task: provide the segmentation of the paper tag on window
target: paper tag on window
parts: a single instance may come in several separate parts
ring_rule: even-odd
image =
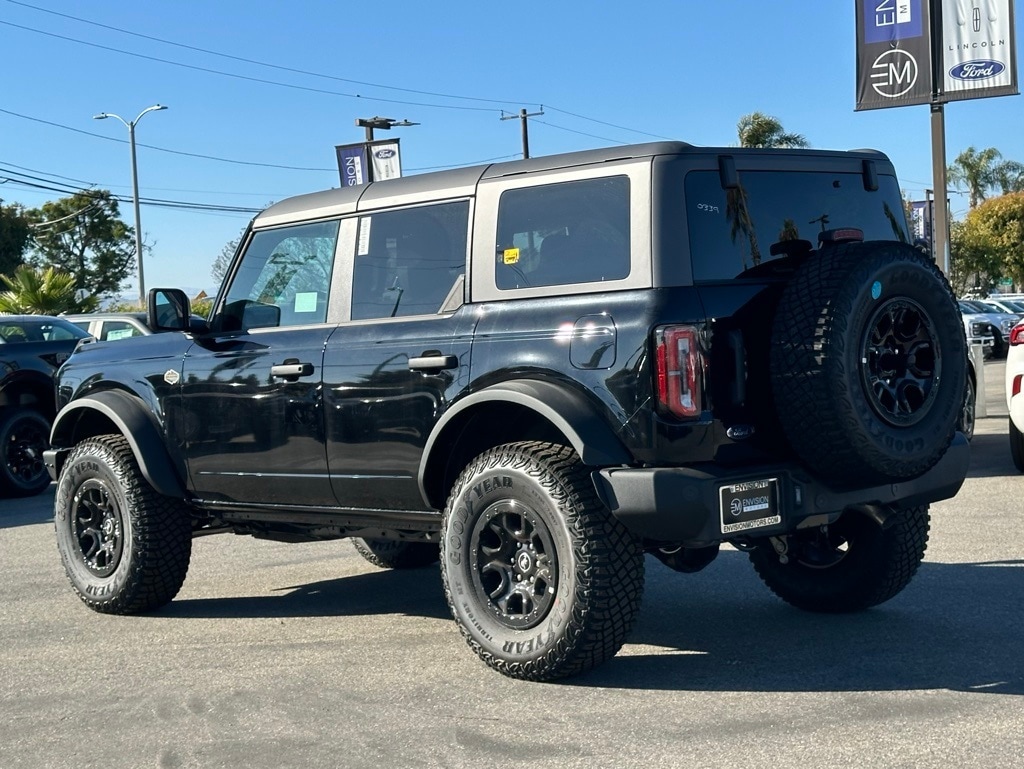
[[[369,253],[370,245],[371,217],[362,217],[359,221],[359,227],[357,249],[357,255],[364,256]]]
[[[294,313],[308,313],[315,312],[317,308],[317,292],[300,292],[295,295],[294,304]]]
[[[503,263],[507,265],[512,265],[518,263],[520,256],[520,248],[510,248],[503,251]]]

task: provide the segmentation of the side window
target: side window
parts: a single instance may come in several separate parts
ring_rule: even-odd
[[[327,316],[328,293],[339,231],[339,222],[333,221],[261,231],[254,234],[233,277],[223,308],[213,322],[214,328],[221,331],[323,323]]]
[[[616,280],[628,277],[630,270],[630,235],[629,231],[630,191],[628,176],[616,176],[509,190],[501,195],[498,210],[495,283],[500,290]]]
[[[100,338],[104,341],[124,339],[142,335],[141,331],[126,321],[114,320],[107,320],[103,322]]]
[[[468,200],[449,203],[416,207],[366,215],[359,218],[357,244],[352,283],[352,319],[398,317],[438,313],[460,274],[465,272],[469,208]]]

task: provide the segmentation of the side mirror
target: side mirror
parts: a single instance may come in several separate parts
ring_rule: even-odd
[[[190,303],[186,294],[179,289],[156,288],[148,291],[147,310],[147,324],[154,332],[175,330],[182,331],[190,331]]]

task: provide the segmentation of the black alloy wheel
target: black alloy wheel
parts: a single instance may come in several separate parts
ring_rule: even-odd
[[[907,299],[892,299],[881,304],[875,311],[867,325],[862,347],[861,359],[865,362],[861,370],[862,381],[870,404],[875,413],[889,424],[898,427],[913,425],[927,413],[929,402],[936,390],[935,385],[941,375],[941,360],[936,356],[937,340],[928,315],[918,303]]]

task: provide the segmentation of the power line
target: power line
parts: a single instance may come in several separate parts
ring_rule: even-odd
[[[337,168],[309,167],[303,167],[238,160],[176,150],[138,142],[135,146],[172,154],[225,163],[288,170],[337,173]],[[58,123],[0,108],[0,113],[6,114],[18,118],[81,134],[92,137],[123,144],[127,144],[128,140],[95,133]],[[406,169],[410,171],[424,171],[480,165],[497,160],[503,160],[513,156],[500,156],[500,157],[448,165]]]
[[[40,7],[17,0],[6,0],[8,3],[139,38],[227,59],[292,73],[359,85],[441,98],[497,104],[527,104],[531,106],[540,106],[540,104],[520,99],[503,100],[428,91],[357,80],[248,58],[156,37]],[[303,87],[208,69],[98,45],[73,38],[65,38],[28,27],[20,28],[124,54],[223,75],[294,88]],[[582,120],[649,137],[663,139],[671,138],[612,123],[547,105],[548,109]],[[416,106],[487,111],[486,108],[459,107],[454,105],[437,105],[382,99],[355,94],[347,94],[308,88],[306,90],[356,98]]]
[[[508,100],[466,96],[406,88],[357,80],[248,58],[165,39],[109,25],[15,0],[7,0],[9,3],[135,37],[227,59],[292,73],[377,88],[421,95],[498,104],[521,103],[530,103],[520,99]]]
[[[263,84],[325,95],[409,106],[468,111],[493,112],[495,108],[436,104],[410,101],[334,91],[233,73],[129,51],[37,29],[7,21],[0,20],[0,24],[46,36],[90,47],[201,72]]]

